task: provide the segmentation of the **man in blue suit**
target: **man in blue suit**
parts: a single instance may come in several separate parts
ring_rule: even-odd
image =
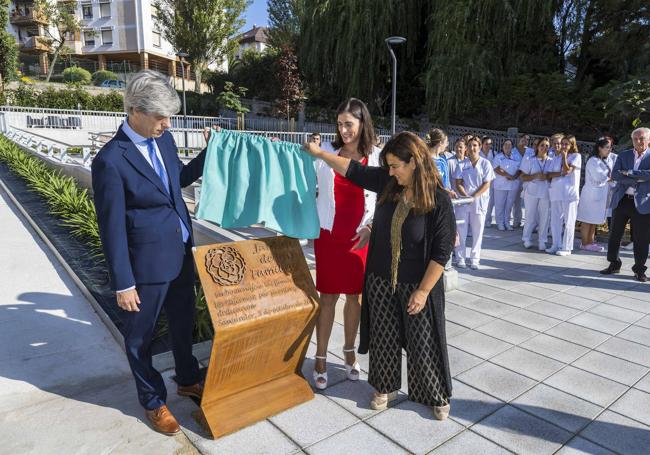
[[[177,378],[179,395],[202,397],[198,362],[191,352],[195,310],[193,285],[195,278],[191,249],[193,241],[190,215],[182,197],[181,188],[189,185],[202,176],[206,150],[185,166],[178,157],[176,145],[170,132],[170,117],[180,110],[180,98],[163,76],[147,69],[137,74],[127,85],[124,100],[125,110],[128,116],[113,138],[99,151],[92,164],[92,179],[95,206],[102,244],[118,306],[123,310],[125,349],[134,376],[139,400],[154,428],[161,433],[172,435],[181,431],[177,422],[166,406],[166,388],[160,373],[152,367],[151,343],[160,310],[164,308],[168,321]]]
[[[647,282],[646,266],[650,236],[650,128],[638,128],[632,132],[633,149],[625,151],[619,154],[612,171],[612,179],[617,182],[611,201],[611,206],[613,210],[611,228],[608,244],[607,260],[611,263],[608,267],[600,271],[601,274],[608,274],[619,273],[622,263],[619,257],[620,244],[626,224],[630,220],[633,234],[634,260],[633,272],[636,280],[642,282]]]

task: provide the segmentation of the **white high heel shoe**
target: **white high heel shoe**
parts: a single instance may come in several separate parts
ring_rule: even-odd
[[[327,371],[320,373],[316,371],[314,366],[313,374],[314,384],[317,389],[322,390],[326,389],[328,384],[328,376]],[[315,359],[322,360],[326,361],[327,357],[325,356],[314,356]]]
[[[348,365],[345,359],[345,354],[351,352],[355,352],[356,347],[352,347],[354,348],[348,349],[343,348],[344,366],[345,366],[347,378],[352,381],[358,381],[360,372],[360,366],[356,359],[353,365]]]

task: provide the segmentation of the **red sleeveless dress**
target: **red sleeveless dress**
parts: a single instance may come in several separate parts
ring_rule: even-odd
[[[314,249],[316,261],[316,287],[319,292],[329,294],[361,294],[362,292],[368,245],[359,250],[351,250],[357,241],[352,241],[365,212],[365,201],[364,190],[338,174],[334,173],[334,187],[335,213],[332,231],[321,229],[319,238],[314,241]],[[362,165],[367,165],[367,157],[361,161]]]

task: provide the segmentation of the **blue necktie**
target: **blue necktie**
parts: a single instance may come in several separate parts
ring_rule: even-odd
[[[161,180],[164,186],[168,193],[170,193],[169,182],[168,176],[164,167],[157,155],[154,145],[154,140],[151,138],[146,139],[148,152],[151,163],[154,170]],[[189,237],[189,233],[184,223],[179,216],[179,221],[181,229],[183,242],[186,243]]]

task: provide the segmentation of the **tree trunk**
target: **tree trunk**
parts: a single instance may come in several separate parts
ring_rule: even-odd
[[[580,52],[578,57],[576,73],[576,80],[580,86],[584,80],[588,64],[590,63],[590,47],[595,32],[592,27],[592,24],[594,20],[595,6],[596,0],[590,1],[586,11],[583,28],[583,31],[580,44]]]
[[[63,46],[63,44],[61,44],[55,51],[53,55],[52,60],[50,63],[50,65],[47,77],[45,82],[48,84],[53,73],[56,61]]]
[[[201,92],[202,73],[203,71],[203,64],[198,62],[192,62],[194,63],[193,68],[194,66],[195,76],[195,92],[200,94]]]

